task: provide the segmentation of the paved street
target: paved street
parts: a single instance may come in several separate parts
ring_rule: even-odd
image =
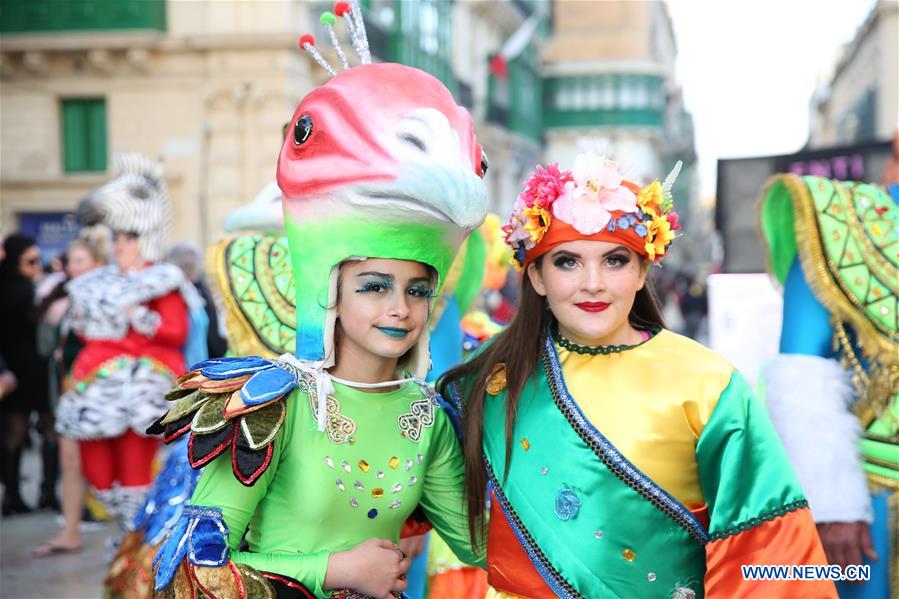
[[[83,550],[79,553],[39,559],[31,558],[30,551],[32,547],[50,538],[58,528],[56,512],[45,511],[23,516],[0,519],[0,598],[5,599],[36,599],[40,598],[93,599],[101,596],[101,584],[106,572],[106,565],[103,557],[107,531],[82,533]],[[23,459],[23,496],[30,506],[36,504],[40,466],[37,452],[31,451]]]

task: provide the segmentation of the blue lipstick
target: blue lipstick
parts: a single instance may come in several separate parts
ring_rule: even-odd
[[[410,331],[406,329],[387,327],[375,327],[380,331],[392,337],[397,338],[402,338],[406,336]]]

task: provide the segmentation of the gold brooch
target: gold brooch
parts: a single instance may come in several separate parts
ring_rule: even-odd
[[[502,392],[507,387],[506,368],[505,363],[502,362],[495,365],[488,376],[486,390],[488,394],[495,396]]]

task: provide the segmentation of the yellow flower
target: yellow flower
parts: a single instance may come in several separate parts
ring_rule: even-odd
[[[646,238],[645,248],[647,252],[649,259],[653,261],[659,259],[665,255],[667,247],[676,236],[675,232],[671,230],[671,226],[665,215],[655,216],[649,223],[649,232]]]
[[[659,216],[660,208],[663,201],[663,193],[661,184],[657,180],[641,189],[637,196],[637,204],[640,209],[654,218]]]
[[[529,235],[534,244],[539,243],[550,225],[552,217],[548,211],[540,206],[535,204],[534,206],[524,210],[524,215],[527,220],[525,224],[524,229]]]

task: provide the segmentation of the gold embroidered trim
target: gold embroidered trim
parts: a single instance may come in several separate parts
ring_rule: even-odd
[[[870,484],[874,489],[881,488],[899,491],[899,480],[876,474],[870,473],[865,473]]]
[[[899,386],[899,365],[893,364],[884,365],[877,362],[870,362],[867,372],[861,362],[854,346],[849,339],[842,322],[832,321],[834,332],[834,349],[839,351],[841,365],[850,373],[850,379],[856,391],[858,398],[852,409],[865,428],[882,415],[893,416],[888,408],[890,401],[896,401],[896,390]]]
[[[335,444],[354,443],[353,435],[356,430],[356,424],[352,419],[340,413],[340,402],[330,394],[326,399],[326,433],[330,441]],[[298,379],[298,388],[306,392],[313,419],[317,421],[318,417],[318,399],[316,383],[312,378],[304,374]]]
[[[766,198],[773,185],[780,183],[786,187],[794,209],[794,227],[800,264],[806,279],[814,294],[832,316],[834,324],[847,323],[857,335],[857,342],[870,366],[866,375],[868,381],[857,405],[857,415],[867,417],[870,424],[870,411],[878,417],[897,391],[896,387],[899,382],[899,352],[896,344],[870,321],[858,300],[833,273],[838,272],[827,258],[821,239],[812,195],[803,179],[795,175],[786,174],[773,176],[765,186],[762,197]],[[842,340],[835,335],[835,344],[842,344]],[[892,389],[891,393],[883,394],[883,388]],[[844,357],[851,362],[851,358],[844,352]],[[857,385],[864,381],[859,378]]]
[[[409,408],[409,412],[400,415],[397,419],[397,425],[403,437],[417,443],[420,439],[423,428],[429,428],[434,425],[435,418],[435,414],[438,404],[435,398],[430,395],[426,395],[425,397],[411,402]]]

